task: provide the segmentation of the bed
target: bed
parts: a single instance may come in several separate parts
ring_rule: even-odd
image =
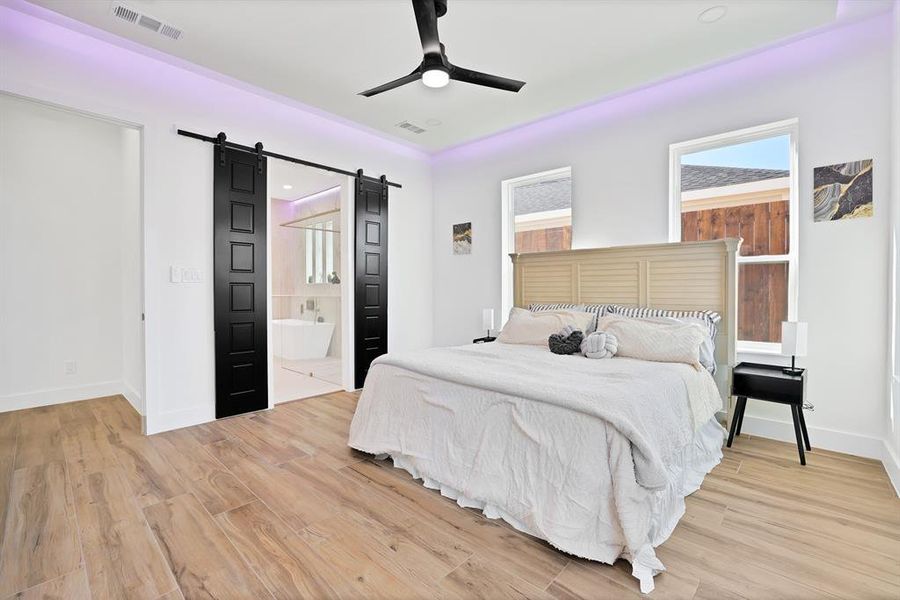
[[[605,360],[555,355],[543,347],[493,343],[384,355],[371,366],[351,425],[349,443],[354,449],[392,459],[394,464],[464,507],[474,507],[570,554],[610,564],[621,557],[629,561],[643,593],[653,590],[653,576],[665,569],[653,550],[669,537],[684,512],[684,497],[699,488],[704,476],[720,461],[724,431],[716,415],[732,409],[727,392],[735,356],[736,256],[740,240],[727,240],[513,255],[515,306],[524,307],[538,303],[611,304],[675,310],[712,310],[722,315],[716,334],[716,376],[682,363],[664,363],[618,357]]]

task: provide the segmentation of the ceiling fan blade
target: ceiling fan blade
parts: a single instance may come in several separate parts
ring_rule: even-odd
[[[518,92],[527,82],[502,77],[459,67],[452,66],[449,74],[451,79],[459,81],[493,88],[507,91]]]
[[[437,17],[434,0],[412,0],[416,20],[420,39],[424,54],[441,54],[441,49],[437,25]]]
[[[369,89],[358,94],[362,96],[369,97],[391,90],[411,82],[419,80],[421,77],[419,68],[418,68],[409,74],[374,88]]]

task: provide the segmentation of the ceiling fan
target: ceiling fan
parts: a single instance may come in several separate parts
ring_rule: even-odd
[[[424,55],[423,62],[409,74],[374,88],[363,91],[359,95],[370,97],[420,79],[427,87],[438,88],[446,86],[450,80],[460,81],[507,91],[517,92],[524,86],[525,82],[471,70],[453,65],[447,58],[444,45],[439,41],[437,19],[447,12],[447,0],[412,0],[413,7]]]

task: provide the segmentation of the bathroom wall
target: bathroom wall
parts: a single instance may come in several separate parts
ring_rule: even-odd
[[[335,327],[328,353],[330,357],[341,357],[341,287],[334,284],[308,284],[306,270],[306,229],[284,226],[282,224],[333,210],[339,210],[340,192],[336,189],[334,193],[308,201],[295,202],[271,198],[272,285],[272,319],[314,319],[316,313],[306,307],[309,300],[316,302],[318,313],[326,322],[334,323]],[[339,234],[334,235],[334,269],[343,280],[344,274],[340,272],[341,251]],[[334,214],[334,227],[339,229],[340,215]]]

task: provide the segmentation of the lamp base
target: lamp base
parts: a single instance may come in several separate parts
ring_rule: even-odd
[[[795,367],[795,357],[796,356],[792,355],[791,367],[786,367],[782,368],[782,372],[787,375],[794,376],[799,376],[803,373],[804,369],[799,369]]]

